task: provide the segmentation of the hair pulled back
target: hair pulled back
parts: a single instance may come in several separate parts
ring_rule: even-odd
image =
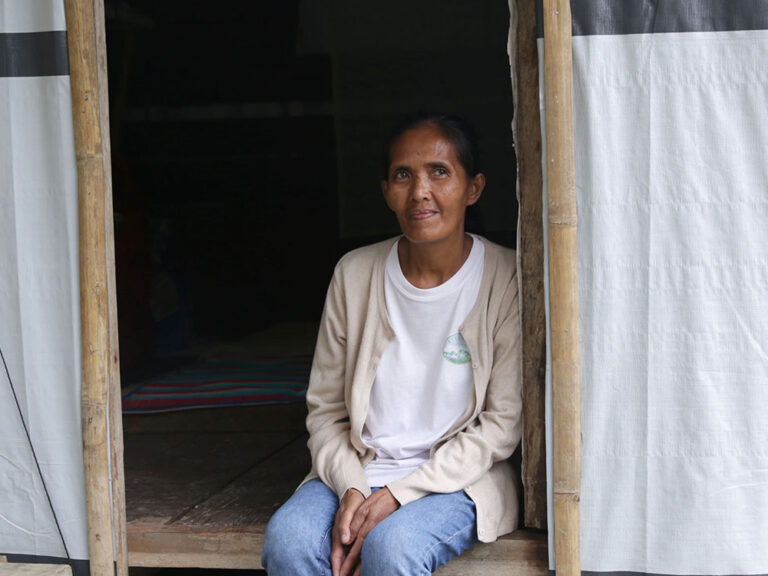
[[[392,132],[389,137],[384,160],[384,178],[387,179],[390,165],[390,159],[392,147],[403,134],[409,131],[427,126],[432,126],[439,130],[444,137],[452,144],[458,160],[470,179],[481,172],[480,159],[478,141],[474,128],[463,118],[453,115],[438,113],[420,112],[400,123]]]

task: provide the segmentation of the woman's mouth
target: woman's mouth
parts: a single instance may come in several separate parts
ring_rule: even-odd
[[[409,213],[409,218],[413,220],[425,220],[430,218],[438,213],[437,211],[433,210],[417,210]]]

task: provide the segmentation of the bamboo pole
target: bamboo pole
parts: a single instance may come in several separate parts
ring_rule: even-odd
[[[555,566],[558,576],[580,576],[580,493],[581,465],[581,379],[578,320],[577,235],[577,212],[574,173],[571,13],[569,0],[544,0],[545,109],[546,113],[548,221],[553,398],[554,445],[554,496]]]
[[[119,398],[119,388],[112,218],[105,32],[102,0],[65,0],[79,197],[80,280],[82,359],[82,421],[90,570],[93,575],[113,574],[117,565],[118,574],[127,574],[127,557],[125,553],[124,512],[124,507],[114,507],[115,515],[113,520],[113,497],[121,504],[123,491],[121,447],[112,454],[110,440],[120,419],[114,409],[115,395]],[[110,490],[110,478],[116,480]]]

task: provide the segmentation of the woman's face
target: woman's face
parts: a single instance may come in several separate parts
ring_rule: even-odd
[[[426,125],[405,132],[395,141],[390,150],[390,162],[387,180],[382,181],[382,188],[387,205],[396,215],[403,234],[408,241],[415,244],[437,243],[451,239],[463,238],[466,207],[475,203],[480,198],[486,180],[481,173],[470,179],[458,159],[453,145],[436,126]]]

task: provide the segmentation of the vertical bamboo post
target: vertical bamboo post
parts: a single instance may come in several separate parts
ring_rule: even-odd
[[[110,466],[111,434],[120,422],[114,408],[115,394],[119,399],[119,387],[112,217],[105,31],[102,0],[65,0],[79,197],[80,289],[83,387],[82,392],[83,441],[90,565],[91,574],[101,576],[114,573],[116,564],[119,574],[127,574],[127,557],[125,553],[124,508],[115,507],[113,520],[113,496],[121,505],[123,492],[121,447],[115,452]],[[110,491],[110,480],[113,473],[116,481]]]
[[[580,576],[580,489],[581,467],[581,380],[578,321],[577,234],[577,213],[574,177],[574,166],[571,13],[569,0],[544,0],[545,109],[546,113],[548,221],[553,398],[554,445],[554,503],[555,559],[558,576]]]

